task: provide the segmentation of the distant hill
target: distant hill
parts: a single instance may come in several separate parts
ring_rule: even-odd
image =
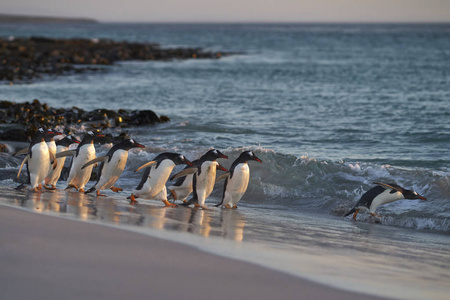
[[[72,18],[56,17],[34,16],[22,15],[18,15],[0,14],[0,23],[98,23],[98,21],[93,19],[85,18]]]

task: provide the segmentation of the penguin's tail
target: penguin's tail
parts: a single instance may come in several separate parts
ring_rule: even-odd
[[[344,217],[346,217],[350,215],[356,211],[356,208],[352,208]]]
[[[27,185],[28,184],[23,183],[21,184],[14,189],[16,190],[20,190],[18,191],[25,189]]]
[[[90,190],[85,191],[85,195],[86,194],[90,193],[96,190],[95,187],[95,186],[89,189]]]

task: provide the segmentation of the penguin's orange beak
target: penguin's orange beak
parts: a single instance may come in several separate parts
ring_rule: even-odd
[[[196,167],[195,166],[192,162],[185,158],[184,158],[183,162],[185,162],[188,166],[192,167]]]
[[[222,165],[218,164],[217,167],[217,169],[221,170],[225,172],[228,172],[228,170],[224,167]]]
[[[145,148],[145,146],[141,144],[137,143],[135,143],[134,146],[135,147]]]
[[[427,200],[425,197],[418,195],[417,198],[425,201]]]

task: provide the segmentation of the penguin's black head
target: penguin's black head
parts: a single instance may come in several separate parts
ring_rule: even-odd
[[[47,131],[43,128],[39,128],[36,132],[34,136],[33,137],[33,141],[37,142],[44,141],[46,137],[47,133]]]
[[[98,131],[89,131],[85,134],[81,143],[84,144],[88,143],[93,142],[95,138],[100,137],[105,137],[105,135],[100,133],[100,131],[96,130]]]
[[[46,133],[45,134],[45,138],[46,142],[48,142],[52,141],[54,137],[58,135],[62,135],[62,133],[56,131],[51,129],[47,129]]]
[[[202,156],[201,161],[214,161],[218,159],[219,158],[223,158],[228,159],[228,156],[225,155],[218,150],[214,149],[212,149],[210,150]]]
[[[405,199],[412,199],[410,200],[416,199],[427,200],[426,198],[420,195],[416,192],[412,190],[403,189],[402,193]]]
[[[246,162],[250,160],[254,160],[259,162],[262,163],[262,161],[251,151],[246,151],[242,153],[241,154],[238,159],[238,160],[242,162]]]
[[[61,146],[68,147],[72,144],[76,143],[78,144],[81,142],[77,140],[77,139],[72,136],[68,135],[61,139],[56,142],[56,145]]]
[[[182,154],[169,152],[164,152],[155,157],[153,160],[158,162],[159,163],[164,160],[167,159],[168,159],[172,160],[175,165],[186,164],[192,167],[196,166],[191,162],[184,156]]]
[[[137,142],[133,139],[125,139],[117,145],[119,149],[128,150],[132,148],[138,147],[141,148],[145,148],[145,146]]]

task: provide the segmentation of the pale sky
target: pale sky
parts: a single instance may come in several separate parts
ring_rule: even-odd
[[[68,17],[83,17],[92,18],[105,22],[450,22],[450,0],[158,0],[34,0],[0,1],[0,13]]]

